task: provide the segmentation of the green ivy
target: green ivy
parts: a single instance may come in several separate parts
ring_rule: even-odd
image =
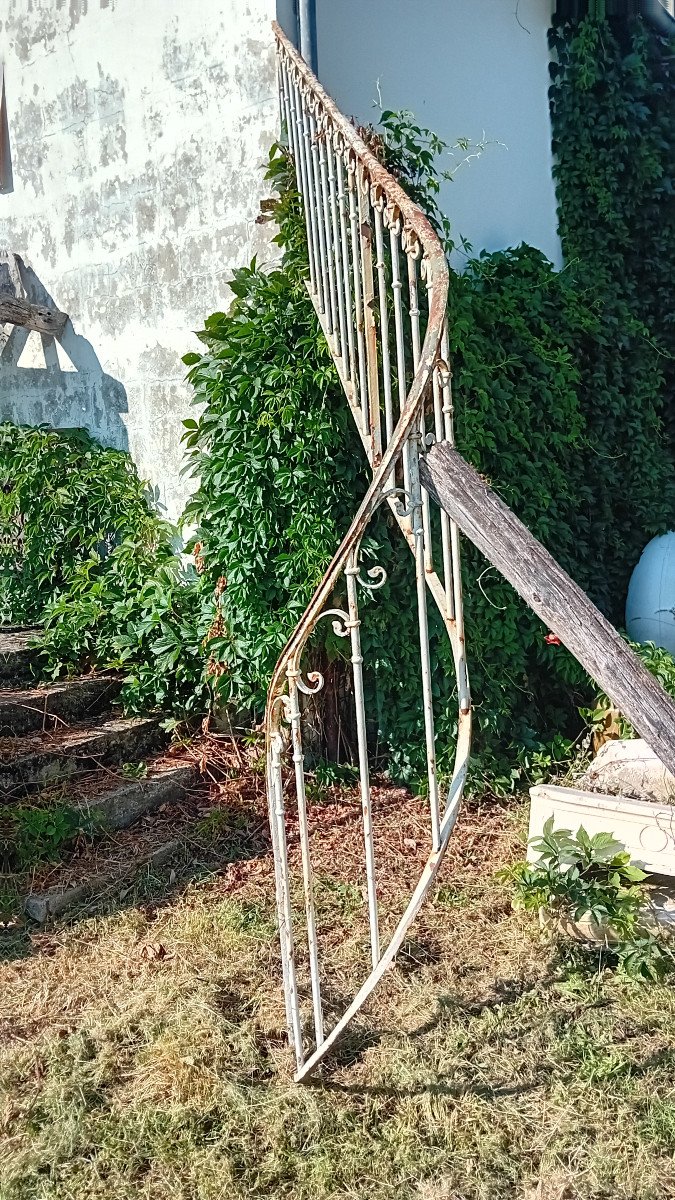
[[[121,700],[128,712],[159,710],[183,715],[209,707],[210,686],[204,675],[205,653],[203,642],[215,613],[212,591],[197,587],[196,571],[184,566],[176,550],[176,531],[159,517],[128,453],[102,447],[84,429],[64,430],[8,425],[0,426],[0,462],[2,466],[2,559],[0,563],[1,622],[40,625],[41,674],[53,678],[93,667],[116,668],[126,671]]]
[[[285,207],[279,205],[280,239],[288,248],[282,267],[264,272],[255,263],[236,271],[230,285],[234,298],[228,312],[211,315],[200,337],[207,350],[184,357],[200,415],[184,423],[189,472],[199,483],[182,519],[196,528],[190,546],[198,545],[205,573],[214,587],[221,576],[226,582],[223,598],[224,629],[210,647],[226,668],[220,683],[222,698],[261,712],[269,679],[281,649],[319,583],[367,484],[363,458],[348,406],[344,403],[328,347],[319,331],[303,278],[304,259],[295,252],[299,220],[296,197],[281,175]],[[271,169],[278,179],[286,161],[273,156]]]
[[[672,265],[675,258],[675,139],[673,135],[673,112],[675,108],[675,48],[639,18],[598,19],[591,16],[579,22],[557,19],[551,31],[551,109],[561,237],[566,261],[581,284],[606,298],[608,325],[614,324],[618,369],[628,362],[621,336],[627,310],[653,346],[661,376],[652,399],[657,414],[665,416],[672,445],[675,430],[675,414],[669,401],[675,390],[675,315],[673,305]],[[631,379],[638,371],[628,364]]]

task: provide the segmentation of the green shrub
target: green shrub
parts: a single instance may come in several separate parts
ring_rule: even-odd
[[[157,538],[162,528],[150,505],[147,493],[128,454],[99,445],[86,430],[19,426],[8,423],[0,425],[0,513],[2,520],[4,553],[0,565],[2,588],[2,620],[6,623],[41,623],[47,603],[68,590],[74,574],[93,557],[103,562],[115,546],[126,538],[136,538],[140,547]]]
[[[301,277],[287,268],[263,272],[254,264],[236,272],[231,284],[235,297],[228,314],[213,314],[200,336],[206,347],[205,355],[186,355],[195,401],[203,410],[196,420],[185,421],[191,473],[200,482],[185,511],[184,520],[197,528],[190,545],[199,544],[204,570],[213,585],[224,575],[223,613],[225,629],[212,647],[228,667],[221,686],[227,699],[261,710],[275,661],[320,581],[366,486],[364,463],[352,418],[338,385],[335,370]]]
[[[575,836],[567,829],[555,829],[552,816],[545,824],[541,837],[532,839],[533,848],[539,856],[537,863],[517,863],[500,872],[500,878],[512,886],[514,908],[546,914],[563,925],[588,920],[595,926],[598,935],[615,944],[613,950],[625,972],[635,979],[657,980],[673,970],[673,953],[645,927],[645,917],[648,907],[648,894],[644,884],[646,873],[631,864],[629,855],[611,833],[601,832],[591,836],[580,826]]]
[[[42,674],[54,678],[94,666],[122,668],[127,672],[121,699],[128,712],[159,710],[183,715],[208,709],[210,688],[204,676],[206,654],[202,644],[215,614],[212,590],[198,586],[196,571],[184,566],[176,550],[177,532],[159,517],[129,455],[98,444],[85,429],[63,430],[7,425],[0,426],[0,458],[4,556],[0,564],[1,614],[4,623],[35,623],[43,626],[40,638]]]

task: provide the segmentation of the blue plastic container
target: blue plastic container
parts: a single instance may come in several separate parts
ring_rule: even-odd
[[[641,643],[651,641],[675,655],[675,568],[675,531],[655,538],[646,546],[630,580],[626,605],[626,629],[631,640]]]

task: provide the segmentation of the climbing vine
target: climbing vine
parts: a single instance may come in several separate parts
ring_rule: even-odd
[[[646,541],[675,523],[675,470],[663,424],[673,331],[663,302],[669,286],[654,223],[658,195],[667,199],[664,102],[647,69],[654,41],[636,25],[628,50],[605,24],[589,22],[554,30],[555,65],[552,97],[565,269],[558,273],[539,251],[526,246],[472,258],[462,275],[450,274],[450,326],[459,442],[466,456],[610,617],[620,624],[628,575]],[[274,664],[350,522],[367,483],[366,462],[304,285],[306,258],[302,218],[286,153],[274,148],[267,175],[279,196],[264,209],[278,224],[282,260],[271,272],[253,263],[234,273],[232,306],[205,321],[202,353],[185,357],[197,412],[185,422],[186,467],[198,485],[183,517],[196,567],[187,569],[174,551],[171,533],[152,513],[138,480],[130,477],[129,526],[110,529],[99,546],[101,520],[93,518],[86,537],[65,538],[67,571],[45,609],[45,665],[53,674],[85,662],[125,667],[127,708],[201,711],[213,694],[258,720]],[[508,757],[513,769],[580,729],[578,707],[592,698],[588,681],[564,648],[546,643],[545,628],[471,546],[464,546],[464,579],[471,678],[477,705],[477,750],[493,764]],[[362,632],[372,752],[399,777],[416,778],[424,761],[412,558],[386,513],[380,513],[368,530],[363,553],[387,568],[388,582],[364,608]],[[381,158],[411,187],[449,247],[454,233],[437,207],[440,139],[417,127],[409,114],[385,113],[380,132],[371,131]],[[441,762],[452,752],[456,707],[451,652],[432,608],[430,629]],[[641,122],[641,87],[662,123],[638,163],[627,164],[628,193],[619,204],[616,148],[631,145]],[[324,694],[348,705],[342,645],[328,632],[308,650],[330,677]],[[317,751],[349,756],[349,743],[324,737]],[[651,236],[644,263],[632,243]],[[633,82],[632,104],[625,105],[624,73]],[[602,124],[604,92],[615,107]],[[582,164],[571,148],[576,125]]]
[[[580,283],[605,298],[607,331],[612,330],[621,368],[634,380],[642,369],[633,344],[626,353],[621,338],[627,311],[655,353],[658,375],[653,384],[653,410],[666,421],[672,454],[675,425],[672,398],[675,387],[675,316],[673,302],[672,265],[675,258],[675,137],[672,130],[675,105],[675,48],[638,18],[605,19],[602,13],[579,21],[556,19],[550,34],[552,57],[551,112],[561,235],[566,262]]]

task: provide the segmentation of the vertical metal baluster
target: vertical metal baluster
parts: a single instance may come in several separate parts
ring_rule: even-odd
[[[306,220],[311,230],[311,241],[313,250],[315,295],[320,313],[324,313],[324,297],[315,202],[314,204],[314,192],[309,115],[301,92],[299,92],[301,103],[300,111],[302,126],[301,138],[304,188],[303,199]]]
[[[411,436],[406,444],[413,511],[413,530],[415,553],[422,682],[432,843],[434,851],[440,844],[440,812],[436,757],[428,625],[426,580],[428,553],[427,544],[431,542],[427,500],[427,520],[425,521],[424,493],[419,480],[419,450],[424,428],[422,411],[419,433]],[[407,258],[410,301],[410,315],[413,351],[413,368],[417,371],[420,358],[419,314],[417,284],[417,266],[420,250],[418,239],[408,231],[405,249]]]
[[[288,71],[284,71],[285,102],[287,117],[287,127],[289,131],[289,146],[294,162],[297,189],[300,196],[303,200],[303,208],[307,242],[310,282],[311,291],[316,295],[316,270],[314,260],[314,251],[311,232],[311,221],[306,202],[306,186],[303,182],[303,163],[298,131],[300,120],[296,111],[296,90],[289,82]]]
[[[376,254],[376,268],[377,272],[380,320],[380,333],[385,421],[385,449],[392,436],[394,425],[393,416],[391,366],[389,340],[389,320],[387,302],[387,289],[386,266],[384,254],[383,223],[383,213],[386,199],[379,185],[374,187],[372,196],[374,215]],[[392,486],[391,481],[388,486]]]
[[[468,713],[471,707],[470,688],[466,659],[461,570],[461,557],[459,529],[455,521],[450,521],[450,532],[453,588],[453,615],[455,620],[459,650],[459,655],[456,666],[458,679],[459,705],[461,713]],[[453,446],[455,445],[454,422],[454,408],[452,395],[447,318],[442,331],[440,350],[445,366],[445,376],[442,383],[444,428],[446,440]]]
[[[442,508],[440,514],[445,606],[445,617],[449,620],[454,620],[455,611],[450,528],[449,516]],[[443,405],[444,401],[441,392],[441,383],[447,369],[446,363],[439,361],[434,368],[432,376],[435,437],[437,442],[447,440]],[[433,292],[432,280],[428,275],[427,280],[428,305],[431,312]]]
[[[309,165],[310,174],[312,179],[312,195],[311,200],[313,208],[318,240],[320,270],[322,285],[323,306],[329,333],[333,330],[332,314],[328,278],[327,254],[322,213],[321,186],[316,122],[313,111],[310,111],[308,119],[310,156]]]
[[[308,251],[310,265],[310,279],[312,292],[321,308],[322,304],[321,284],[318,260],[318,247],[316,237],[315,216],[312,204],[307,158],[306,123],[306,115],[303,108],[301,92],[299,86],[294,85],[291,92],[295,97],[296,125],[296,145],[300,166],[301,191],[307,236]]]
[[[444,615],[450,620],[454,620],[455,610],[452,549],[450,551],[450,521],[446,510],[441,509],[441,544],[443,560],[443,593],[446,600],[446,611]],[[438,363],[434,368],[434,424],[436,436],[436,442],[443,442],[443,418],[441,394],[441,381],[439,377],[443,367]]]
[[[330,327],[335,341],[334,350],[339,358],[341,354],[339,331],[335,273],[336,269],[335,258],[335,248],[333,244],[327,164],[327,141],[329,134],[329,125],[325,115],[319,128],[318,139],[320,182],[322,209],[322,220],[326,250],[330,307]]]
[[[403,410],[407,398],[405,347],[402,294],[403,285],[400,273],[399,249],[402,224],[400,214],[397,208],[388,211],[390,238],[392,281],[392,289],[394,300],[394,314],[397,367],[397,383],[399,410]],[[410,495],[410,483],[408,461],[408,455],[403,453],[404,490],[408,499]]]
[[[377,965],[380,955],[378,914],[373,833],[363,681],[363,660],[360,641],[360,621],[358,611],[357,578],[359,573],[358,550],[353,550],[345,570],[347,589],[349,620],[348,625],[351,643],[357,734],[363,825],[371,949],[373,968]]]
[[[328,177],[333,245],[335,258],[335,281],[337,300],[340,353],[343,366],[343,375],[346,380],[349,369],[346,326],[344,283],[344,273],[342,263],[342,247],[338,219],[338,208],[336,190],[335,156],[331,138],[327,136],[325,145],[328,168]]]
[[[279,911],[280,940],[282,948],[282,955],[285,959],[284,982],[287,990],[286,999],[287,1009],[290,1013],[289,1039],[295,1052],[298,1069],[303,1063],[302,1031],[298,999],[292,926],[292,917],[283,795],[283,785],[281,761],[282,749],[282,737],[278,732],[272,739],[271,751],[272,799],[274,824],[278,854],[280,903]]]
[[[354,345],[354,318],[352,302],[349,258],[347,197],[344,186],[344,168],[340,147],[336,145],[337,187],[337,194],[340,229],[340,240],[341,246],[347,332],[348,362],[348,373],[350,385],[350,402],[354,408],[358,407],[358,391]]]
[[[268,786],[267,791],[269,822],[274,859],[275,883],[275,891],[280,947],[287,1030],[290,1048],[295,1048],[287,947],[284,929],[285,923],[281,860],[281,856],[278,848],[276,810],[276,777],[280,767],[280,761],[271,749],[268,753]],[[280,737],[277,733],[274,737]]]
[[[293,757],[295,773],[305,904],[315,1034],[317,1046],[324,1040],[323,1014],[321,1000],[318,949],[313,888],[313,880],[310,853],[306,798],[298,680],[301,675],[295,657],[287,667],[289,694],[289,709],[288,716],[291,726]]]
[[[376,319],[374,311],[375,297],[372,255],[372,245],[373,233],[370,212],[370,183],[364,168],[363,174],[357,173],[358,194],[359,231],[363,288],[363,311],[368,385],[367,408],[364,413],[364,421],[372,447],[370,457],[373,467],[379,464],[382,452],[381,421],[379,394],[378,346]]]
[[[279,68],[281,83],[281,97],[283,118],[286,124],[287,142],[287,147],[293,159],[296,181],[297,192],[302,195],[299,161],[296,148],[295,108],[291,98],[291,91],[289,85],[288,73],[285,64],[279,60]]]
[[[270,742],[268,771],[269,783],[268,792],[269,820],[274,853],[275,885],[285,1007],[289,1044],[294,1051],[298,1069],[303,1061],[302,1035],[297,997],[292,932],[292,916],[288,883],[288,865],[283,804],[283,785],[281,769],[282,738],[277,730]],[[280,55],[277,60],[281,111],[286,124],[289,147],[293,155],[298,193],[303,194],[300,157],[297,153],[295,111],[295,89],[290,86],[288,68]],[[310,273],[311,269],[311,245],[309,235],[309,223],[305,212],[310,253]]]
[[[285,82],[285,65],[282,59],[277,56],[276,63],[276,74],[278,94],[278,101],[280,121],[286,123],[286,127],[288,143],[290,146],[290,132],[288,126],[288,108]]]
[[[420,316],[417,265],[421,252],[420,244],[415,237],[414,253],[407,252],[409,296],[409,314],[411,325],[413,352],[413,368],[416,373],[419,364],[421,340],[420,331]],[[425,569],[429,573],[433,571],[430,507],[429,497],[426,489],[422,488],[422,515],[424,531]],[[426,448],[425,442],[426,426],[424,407],[424,402],[421,403],[419,417],[420,453]]]
[[[297,190],[305,210],[304,200],[303,169],[299,129],[301,125],[301,120],[296,105],[297,94],[287,69],[284,77],[286,102],[288,115],[289,147],[294,163]],[[315,292],[315,273],[309,214],[304,210],[303,215],[305,224],[309,264],[311,289]]]
[[[363,434],[367,437],[368,431],[368,395],[364,335],[362,294],[360,264],[360,242],[358,228],[356,197],[357,182],[356,178],[357,164],[354,158],[348,165],[348,190],[354,296],[354,305],[356,336],[358,355],[358,391],[361,410],[361,421]]]
[[[446,317],[441,338],[440,353],[446,368],[445,376],[442,382],[444,434],[445,438],[453,448],[455,444],[454,423],[454,408],[451,387],[451,377],[447,317]]]

